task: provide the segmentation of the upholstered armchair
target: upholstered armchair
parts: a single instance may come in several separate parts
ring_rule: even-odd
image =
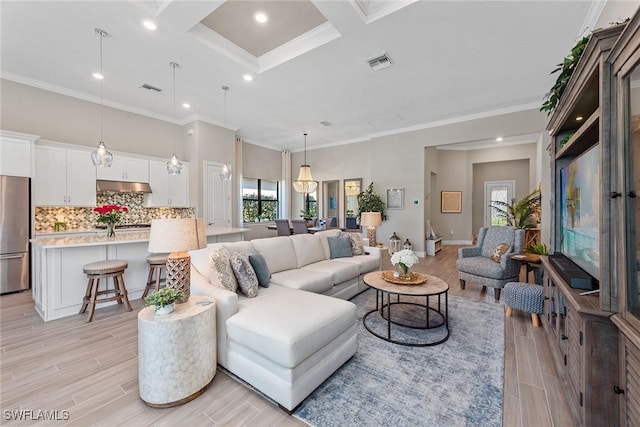
[[[467,281],[494,288],[495,301],[499,301],[501,289],[509,282],[518,280],[521,265],[519,261],[510,259],[512,255],[522,254],[525,234],[524,230],[506,226],[481,228],[479,232],[476,246],[459,248],[459,258],[456,264],[459,271],[460,285],[463,290]],[[503,243],[510,246],[505,253],[498,253],[495,257],[499,262],[493,261],[492,256]]]

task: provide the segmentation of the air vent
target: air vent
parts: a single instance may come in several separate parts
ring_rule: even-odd
[[[324,120],[326,121],[321,121],[320,124],[322,124],[324,126],[328,127],[332,125],[332,123],[328,121]]]
[[[393,64],[393,62],[389,56],[386,53],[378,57],[373,58],[367,61],[372,70],[377,71],[391,67]]]
[[[141,88],[149,90],[158,92],[162,92],[162,89],[155,87],[145,83],[141,86],[139,87]]]

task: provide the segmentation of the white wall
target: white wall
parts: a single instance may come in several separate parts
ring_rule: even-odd
[[[174,151],[181,160],[190,161],[190,201],[199,216],[203,215],[202,203],[203,199],[203,161],[235,164],[235,135],[233,131],[203,122],[194,122],[183,126],[104,106],[104,141],[109,150],[121,152],[169,158]],[[100,105],[95,103],[6,80],[0,78],[0,129],[38,135],[43,139],[85,146],[96,146],[100,138]],[[237,213],[237,195],[234,193],[234,219]]]

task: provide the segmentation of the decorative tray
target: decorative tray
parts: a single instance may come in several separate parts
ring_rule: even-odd
[[[386,270],[382,272],[382,277],[385,281],[396,284],[407,285],[417,285],[422,284],[426,282],[428,276],[424,274],[415,272],[410,272],[410,279],[403,279],[399,277],[393,277],[393,270]]]

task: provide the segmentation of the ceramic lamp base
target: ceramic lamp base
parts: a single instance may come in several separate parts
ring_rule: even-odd
[[[370,227],[368,228],[367,229],[367,236],[369,241],[369,245],[370,247],[374,247],[377,245],[376,240],[376,230],[374,227]]]
[[[176,252],[170,254],[167,258],[166,266],[167,268],[167,287],[181,291],[185,296],[184,300],[176,301],[179,303],[184,303],[189,299],[190,293],[190,256],[185,252]]]

